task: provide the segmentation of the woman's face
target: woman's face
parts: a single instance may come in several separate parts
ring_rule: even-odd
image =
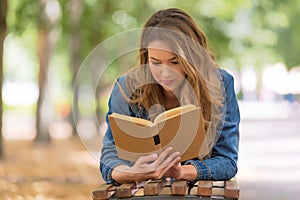
[[[183,65],[179,61],[174,53],[172,53],[172,52],[167,44],[163,42],[158,41],[154,41],[148,45],[148,60],[151,72],[155,80],[163,87],[166,92],[171,91],[175,93],[176,94],[180,89],[180,88],[185,80],[186,75],[183,70]]]

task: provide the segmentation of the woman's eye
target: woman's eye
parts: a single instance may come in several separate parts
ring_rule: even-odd
[[[158,62],[151,62],[151,64],[156,65],[160,65],[162,63]]]
[[[171,64],[176,65],[180,63],[177,61],[172,61]]]

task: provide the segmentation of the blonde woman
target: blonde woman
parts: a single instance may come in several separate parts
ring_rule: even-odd
[[[142,156],[135,162],[131,162],[118,158],[117,152],[108,119],[107,121],[108,127],[104,136],[100,162],[100,169],[103,179],[108,183],[116,183],[134,182],[165,177],[190,181],[197,180],[224,180],[229,179],[236,175],[238,154],[240,114],[234,88],[233,77],[224,70],[219,68],[212,53],[208,47],[206,36],[187,13],[177,8],[156,11],[148,20],[144,26],[141,34],[139,52],[139,62],[137,66],[123,76],[118,79],[112,91],[108,104],[109,109],[107,115],[114,112],[131,116],[152,120],[161,112],[187,104],[194,104],[201,107],[204,120],[209,153],[205,158],[195,158],[184,162],[180,162],[179,152],[173,152],[171,147],[166,148],[160,155],[154,154]]]

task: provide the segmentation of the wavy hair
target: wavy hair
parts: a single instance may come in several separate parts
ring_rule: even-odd
[[[188,14],[182,10],[175,8],[169,8],[171,9],[161,10],[153,14],[144,25],[141,35],[139,44],[138,65],[139,66],[128,72],[126,84],[127,90],[131,94],[129,102],[136,105],[141,109],[144,108],[149,114],[151,106],[156,105],[165,105],[165,101],[163,93],[163,88],[155,82],[148,65],[148,46],[151,42],[158,41],[166,43],[172,52],[183,66],[183,70],[186,75],[186,79],[181,89],[178,99],[180,105],[189,104],[194,104],[201,107],[206,129],[210,132],[206,135],[212,138],[207,140],[216,140],[217,122],[219,121],[223,104],[223,88],[220,80],[220,76],[217,69],[218,65],[213,54],[209,49],[206,36]],[[158,111],[155,115],[159,114]]]

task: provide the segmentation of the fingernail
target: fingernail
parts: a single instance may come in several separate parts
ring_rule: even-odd
[[[170,150],[171,150],[174,148],[172,147],[167,148]]]
[[[156,154],[157,153],[153,154],[153,158],[155,159],[159,156]]]

